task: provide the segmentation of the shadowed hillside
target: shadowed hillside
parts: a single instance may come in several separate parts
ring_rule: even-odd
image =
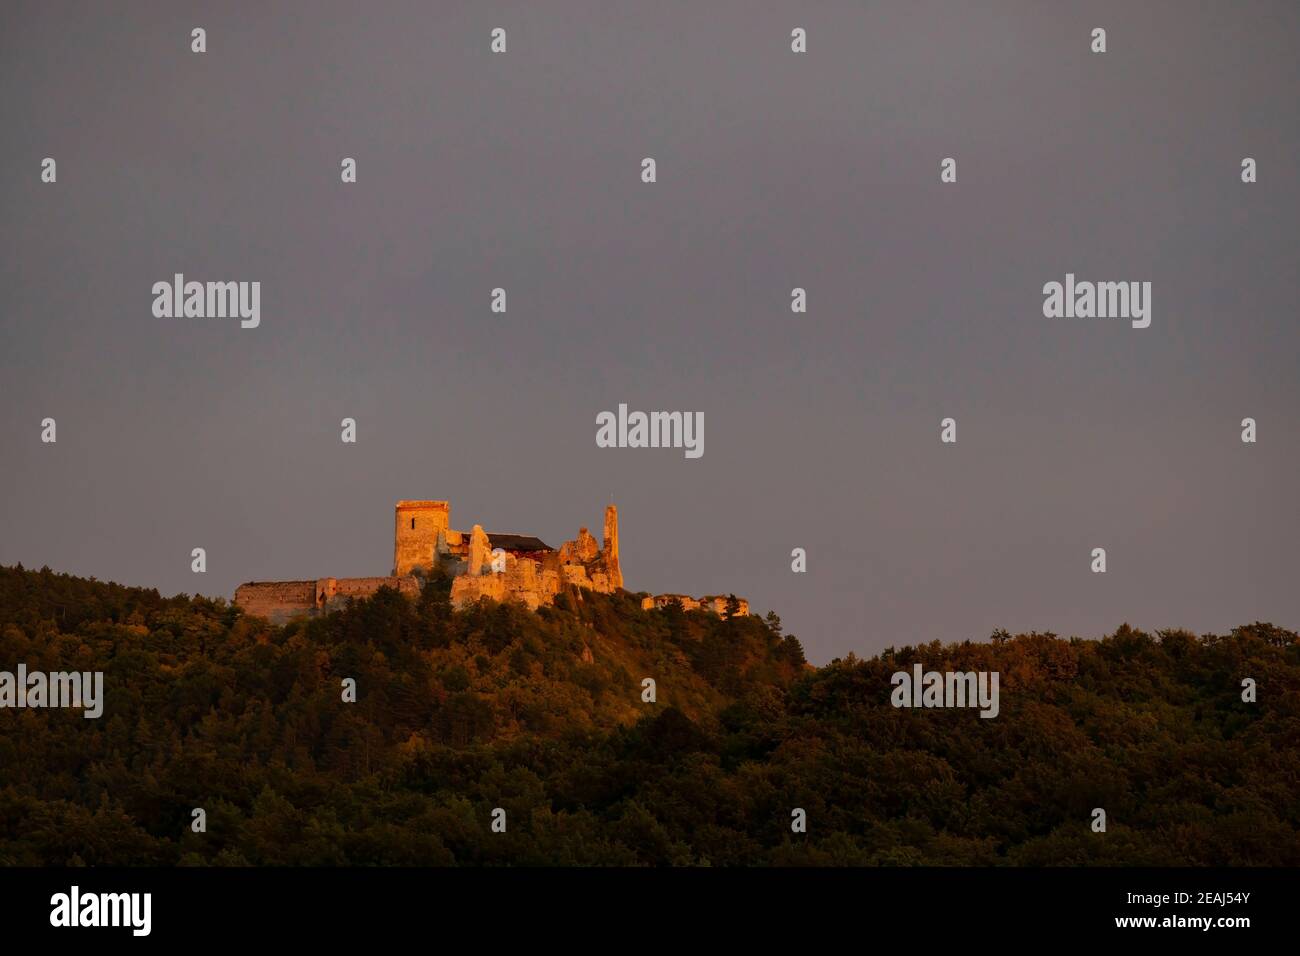
[[[387,589],[336,614],[279,628],[215,601],[13,568],[0,568],[0,670],[103,670],[107,695],[102,719],[86,720],[78,710],[0,710],[0,864],[25,864],[1291,864],[1300,864],[1300,644],[1295,633],[1259,623],[1220,637],[1121,630],[1101,641],[999,633],[987,642],[905,648],[812,670],[775,616],[722,618],[702,612],[642,611],[636,596],[570,592],[537,613],[489,602],[453,612],[446,580],[428,581],[417,601]],[[1001,712],[985,720],[972,710],[913,710],[890,707],[890,675],[916,662],[928,669],[999,671]],[[807,810],[808,833],[791,833],[791,809]],[[206,810],[207,833],[190,832],[191,810]],[[1088,829],[1096,806],[1108,813],[1107,833]],[[1257,681],[1258,703],[1241,701],[1241,680]],[[491,832],[492,810],[506,810],[507,833]],[[641,701],[645,677],[656,681],[657,703]],[[341,700],[343,679],[356,680],[356,703]]]

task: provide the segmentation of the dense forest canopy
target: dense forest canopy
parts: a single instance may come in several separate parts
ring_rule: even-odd
[[[219,600],[178,596],[21,568],[0,568],[0,671],[104,671],[104,716],[87,721],[78,710],[0,709],[0,865],[246,865],[567,864],[802,865],[1300,864],[1300,640],[1294,632],[1258,623],[1222,636],[1121,629],[1101,641],[996,633],[991,640],[905,647],[812,669],[777,618],[641,609],[637,596],[570,592],[537,613],[488,602],[455,612],[444,579],[428,581],[418,601],[387,590],[327,617],[275,627]],[[897,709],[890,705],[891,674],[920,662],[928,669],[998,671],[1002,704],[995,720],[964,709]],[[807,811],[807,833],[791,832],[792,809]],[[342,701],[342,679],[356,680],[356,703]],[[1242,701],[1242,679],[1256,681],[1258,701]],[[506,810],[506,833],[492,832],[493,809]],[[1106,833],[1089,827],[1098,806],[1107,812]],[[195,807],[206,813],[206,833],[190,829]],[[657,702],[642,702],[645,677],[656,683]]]

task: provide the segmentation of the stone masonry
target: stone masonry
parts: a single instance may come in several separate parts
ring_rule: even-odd
[[[316,616],[344,606],[349,599],[371,596],[384,585],[409,595],[419,594],[421,577],[439,568],[452,577],[451,601],[459,608],[485,597],[500,601],[516,601],[532,609],[552,604],[557,594],[569,586],[610,594],[624,588],[620,563],[617,508],[611,503],[605,510],[602,540],[598,542],[585,527],[557,550],[531,535],[486,532],[478,523],[468,533],[450,528],[450,505],[446,500],[401,500],[396,503],[393,568],[389,577],[323,578],[312,580],[244,583],[236,590],[234,602],[249,613],[281,624],[297,616]],[[692,607],[702,607],[722,614],[727,598],[712,598],[684,599]],[[644,599],[643,607],[663,606],[671,596]],[[748,613],[748,603],[741,601],[742,613]]]

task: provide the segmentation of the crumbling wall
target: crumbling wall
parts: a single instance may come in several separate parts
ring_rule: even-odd
[[[362,598],[371,596],[382,587],[389,587],[409,595],[418,594],[420,590],[420,581],[412,576],[385,576],[383,577],[346,578],[337,579],[337,594],[342,597]]]
[[[643,598],[641,604],[642,609],[646,610],[667,608],[673,601],[679,602],[685,611],[703,609],[724,617],[729,596],[706,596],[697,600],[687,595],[667,593]],[[747,616],[749,612],[749,604],[746,599],[737,598],[738,608],[738,616]]]
[[[539,573],[539,563],[529,558],[520,558],[506,552],[505,570],[497,572],[490,570],[491,565],[480,574],[464,574],[453,579],[451,594],[452,603],[457,607],[473,603],[484,597],[499,601],[517,601],[534,610],[543,605],[550,605],[559,589],[558,581],[554,574]]]
[[[700,606],[712,612],[724,617],[729,596],[723,595],[711,595],[700,598]],[[749,612],[748,601],[742,598],[736,598],[739,607],[738,616],[747,616]]]
[[[618,557],[617,509],[612,505],[606,509],[603,547],[586,527],[581,528],[576,538],[563,543],[559,550],[537,555],[505,552],[505,569],[494,570],[488,539],[476,524],[463,549],[450,545],[451,531],[443,534],[442,568],[453,576],[451,598],[454,605],[460,607],[486,597],[501,601],[518,601],[533,609],[554,603],[555,596],[567,585],[604,593],[613,593],[623,586]]]
[[[316,608],[315,581],[265,582],[251,582],[240,585],[235,592],[235,603],[251,615],[265,618],[279,624],[296,615],[310,613]]]
[[[348,599],[369,597],[386,585],[408,595],[418,595],[420,588],[420,581],[410,575],[360,578],[325,578],[311,581],[271,582],[251,582],[239,586],[235,593],[235,603],[250,615],[265,618],[273,623],[282,624],[295,617],[304,616],[309,617],[345,606]]]

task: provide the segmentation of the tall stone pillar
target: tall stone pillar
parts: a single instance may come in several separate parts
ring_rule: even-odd
[[[619,559],[619,547],[617,510],[615,504],[609,504],[605,511],[603,542],[606,569],[612,589],[620,589],[624,586]]]
[[[475,577],[479,576],[490,560],[489,540],[481,525],[475,524],[472,530],[469,551],[468,574]]]

